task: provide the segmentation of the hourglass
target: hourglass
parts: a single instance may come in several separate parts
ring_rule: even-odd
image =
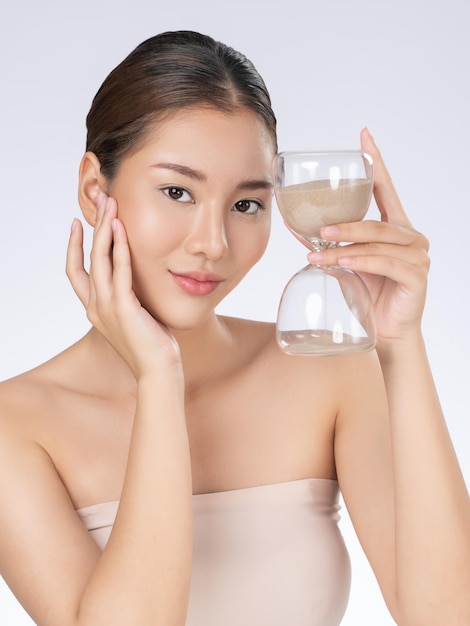
[[[369,292],[360,276],[351,270],[337,266],[324,267],[308,265],[295,274],[284,289],[279,306],[277,324],[277,340],[282,350],[288,354],[301,355],[331,355],[370,350],[375,346],[375,325]],[[366,213],[371,199],[373,183],[373,168],[371,156],[361,151],[331,151],[327,152],[284,152],[277,155],[274,162],[274,184],[277,203],[286,224],[293,233],[310,248],[321,251],[339,244],[321,239],[320,230],[322,226],[361,220]]]

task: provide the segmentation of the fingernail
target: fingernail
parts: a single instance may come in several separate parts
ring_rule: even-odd
[[[76,218],[74,218],[71,225],[71,232],[74,232],[76,230],[78,223],[78,219]]]
[[[321,228],[320,233],[322,237],[322,238],[329,239],[334,239],[338,236],[339,232],[339,229],[335,226],[330,226],[332,225],[328,226],[325,226]]]
[[[366,131],[369,137],[372,141],[373,142],[375,143],[375,140],[369,128],[367,127],[366,126]]]
[[[325,257],[325,253],[321,251],[317,251],[319,252],[310,252],[307,256],[308,260],[312,263],[318,262],[322,261]]]

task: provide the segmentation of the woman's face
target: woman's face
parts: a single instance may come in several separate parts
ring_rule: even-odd
[[[213,312],[214,308],[238,283],[263,254],[269,237],[272,190],[271,166],[274,153],[273,143],[263,124],[254,113],[246,109],[230,114],[207,108],[195,108],[181,111],[154,127],[141,149],[124,159],[106,191],[117,200],[119,217],[125,225],[131,251],[134,286],[137,296],[148,311],[169,327],[176,330],[193,328],[207,319]]]

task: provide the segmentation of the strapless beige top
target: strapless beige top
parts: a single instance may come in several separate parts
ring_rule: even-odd
[[[339,514],[339,489],[336,481],[316,478],[193,496],[194,520],[194,553],[187,626],[338,626],[345,612],[350,588],[350,561],[338,526]],[[77,511],[84,524],[99,545],[103,548],[110,535],[119,503],[109,502],[84,508]]]

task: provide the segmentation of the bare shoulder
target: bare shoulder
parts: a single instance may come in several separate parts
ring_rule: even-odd
[[[34,438],[34,431],[39,436],[41,423],[45,417],[53,408],[66,391],[66,383],[67,377],[65,363],[68,359],[63,352],[62,354],[35,368],[4,381],[0,382],[0,427],[5,435],[8,431],[22,433],[25,437],[27,432]]]
[[[4,436],[9,431],[17,430],[18,432],[25,429],[40,409],[49,394],[53,389],[53,384],[47,384],[47,378],[41,374],[41,365],[38,368],[21,374],[0,383],[0,427]]]
[[[26,456],[31,460],[33,466],[36,462],[52,467],[51,461],[44,445],[48,435],[45,425],[48,415],[57,401],[58,394],[56,382],[46,374],[50,369],[48,363],[0,383],[0,467],[9,470],[8,475],[14,480],[14,468],[19,465]]]
[[[236,374],[229,377],[226,385],[219,385],[224,401],[228,406],[243,407],[243,413],[250,416],[249,424],[257,423],[257,432],[262,432],[262,442],[258,445],[266,458],[266,467],[278,471],[271,482],[305,476],[337,478],[336,459],[339,429],[344,435],[346,422],[358,424],[360,420],[356,416],[369,414],[374,401],[380,394],[380,370],[375,352],[337,356],[291,356],[281,351],[276,340],[275,324],[242,320],[230,320],[229,325],[236,340],[234,344],[244,357],[238,360],[240,366]],[[273,442],[270,456],[269,442]]]
[[[241,347],[243,357],[241,361],[244,381],[248,380],[247,387],[260,405],[271,413],[289,415],[286,427],[292,427],[295,422],[304,432],[315,427],[315,437],[319,438],[320,431],[324,438],[328,437],[333,446],[340,427],[344,432],[347,423],[359,424],[361,416],[370,415],[384,408],[384,389],[380,365],[375,351],[337,356],[294,356],[285,354],[277,344],[275,324],[242,320],[230,320],[232,331],[237,338],[236,345]]]
[[[49,362],[0,383],[0,470],[3,476],[8,476],[8,481],[3,483],[1,491],[2,499],[10,497],[15,500],[14,494],[18,493],[20,484],[25,488],[24,479],[32,485],[40,474],[48,475],[53,480],[60,480],[53,461],[48,451],[48,443],[52,438],[48,423],[50,416],[57,413],[56,407],[61,396],[60,386],[53,376],[55,366]]]
[[[63,361],[59,359],[0,383],[0,573],[36,622],[43,623],[49,607],[60,598],[56,608],[58,612],[73,602],[97,559],[100,552],[78,519],[68,492],[48,447],[56,433],[47,421],[58,414],[58,406],[64,397],[59,364]],[[68,582],[63,583],[61,572],[70,570],[70,563],[74,563]]]
[[[57,424],[58,419],[63,420],[70,417],[94,399],[107,393],[111,376],[107,373],[100,360],[100,352],[89,350],[89,334],[46,362],[30,370],[4,381],[0,382],[0,424],[5,428],[28,430],[31,436],[41,438],[48,429],[48,424]],[[104,383],[108,383],[108,388]]]
[[[8,475],[13,498],[16,489],[15,481],[27,481],[31,490],[41,475],[46,489],[48,485],[67,484],[64,470],[68,465],[64,462],[75,446],[67,443],[80,441],[77,416],[82,413],[84,395],[78,387],[77,374],[77,349],[72,346],[60,354],[35,368],[0,383],[0,470]],[[1,496],[7,495],[5,488]]]
[[[308,389],[315,389],[316,393],[319,387],[329,391],[336,389],[338,399],[343,397],[346,403],[351,393],[357,390],[357,386],[366,385],[381,376],[379,363],[374,351],[358,354],[350,354],[342,356],[294,356],[285,354],[278,345],[276,339],[276,328],[274,323],[234,318],[225,318],[239,345],[247,357],[256,367],[269,369],[276,384],[282,380],[287,381],[295,388],[303,389],[303,394],[308,394]]]

